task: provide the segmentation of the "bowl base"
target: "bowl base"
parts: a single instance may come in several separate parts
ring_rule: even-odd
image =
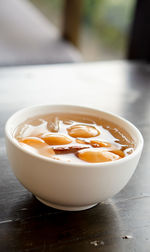
[[[46,201],[42,199],[37,196],[35,196],[40,202],[50,207],[61,210],[70,211],[77,211],[86,210],[93,207],[97,205],[98,203],[90,205],[82,206],[75,206],[77,207],[73,206],[70,206],[60,205]]]

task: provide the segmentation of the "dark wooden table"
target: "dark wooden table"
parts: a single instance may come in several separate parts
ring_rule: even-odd
[[[130,251],[143,252],[150,252],[150,66],[138,63],[134,64],[117,61],[115,62],[46,66],[6,68],[0,68],[0,252],[11,252],[34,251],[38,252],[57,251],[74,252],[78,251],[87,252],[95,251],[116,252],[126,252]],[[134,123],[141,131],[145,140],[145,144],[142,156],[136,171],[129,183],[119,194],[105,202],[89,210],[78,212],[66,212],[50,208],[37,201],[32,194],[22,187],[13,174],[7,160],[4,139],[4,126],[7,119],[17,110],[30,105],[43,103],[58,104],[56,103],[83,105],[106,110],[119,114]]]

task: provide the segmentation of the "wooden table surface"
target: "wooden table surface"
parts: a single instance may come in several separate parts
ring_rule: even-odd
[[[12,252],[33,251],[40,252],[57,251],[74,252],[78,251],[87,252],[101,251],[110,252],[126,252],[130,251],[143,252],[150,252],[150,138],[150,66],[142,64],[133,64],[121,61],[112,62],[47,66],[4,68],[0,68],[0,252]],[[17,181],[10,168],[6,154],[4,138],[4,126],[7,119],[16,111],[24,107],[36,104],[71,104],[89,106],[95,108],[108,110],[124,117],[129,120],[137,126],[143,134],[145,142],[143,153],[136,171],[128,184],[119,194],[103,203],[89,210],[77,212],[67,212],[53,209],[42,204]]]

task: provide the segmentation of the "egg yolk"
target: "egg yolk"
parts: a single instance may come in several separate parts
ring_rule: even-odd
[[[28,137],[21,139],[20,142],[31,146],[36,148],[40,148],[45,146],[46,145],[44,141],[44,140],[41,139],[37,137]]]
[[[47,144],[52,145],[63,145],[71,143],[72,141],[71,139],[63,135],[59,134],[47,134],[43,136],[42,137],[42,138]]]
[[[111,152],[115,154],[120,156],[121,158],[125,157],[125,153],[124,155],[123,151],[119,150],[112,150]]]
[[[42,155],[46,156],[55,155],[55,153],[53,149],[51,148],[47,148],[48,145],[44,142],[45,141],[37,137],[26,137],[19,141],[20,143],[25,144],[38,150],[37,151],[37,152]]]
[[[105,162],[112,161],[120,159],[120,156],[115,154],[111,152],[106,151],[102,151],[98,149],[94,148],[96,149],[88,148],[90,149],[85,149],[78,152],[77,156],[82,160],[87,162],[94,163]]]
[[[111,147],[111,144],[106,142],[104,142],[97,140],[91,140],[90,143],[93,147]]]
[[[77,138],[79,137],[84,138],[88,138],[97,136],[101,133],[93,126],[91,126],[78,124],[76,125],[74,125],[68,128],[67,131],[68,129],[68,134],[72,137]]]

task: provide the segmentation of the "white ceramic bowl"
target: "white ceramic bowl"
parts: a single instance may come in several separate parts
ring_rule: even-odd
[[[7,153],[12,168],[16,176],[20,182],[42,202],[47,205],[58,209],[69,210],[82,210],[87,209],[111,197],[120,191],[127,183],[133,174],[139,161],[143,146],[143,138],[140,132],[133,124],[122,118],[113,114],[98,110],[82,107],[66,105],[44,105],[40,106],[36,106],[23,109],[12,115],[6,124],[5,130]],[[69,163],[62,161],[53,160],[49,158],[32,153],[20,146],[16,139],[13,136],[14,129],[21,123],[30,117],[42,114],[55,113],[53,112],[76,113],[91,115],[101,117],[110,121],[114,122],[125,129],[130,134],[134,140],[136,145],[135,151],[128,156],[122,159],[114,161],[102,163]]]

